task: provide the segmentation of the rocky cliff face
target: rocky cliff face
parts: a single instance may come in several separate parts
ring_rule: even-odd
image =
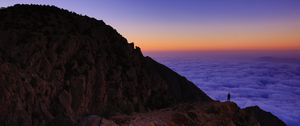
[[[16,6],[0,9],[0,125],[18,126],[69,125],[92,125],[92,121],[96,122],[103,117],[109,119],[117,115],[129,115],[135,112],[147,112],[173,106],[182,103],[188,104],[194,102],[198,102],[202,104],[207,104],[214,101],[188,80],[163,65],[156,62],[149,57],[144,57],[139,48],[130,43],[112,28],[101,21],[85,16],[81,16],[71,12],[51,6],[25,5],[14,5]]]
[[[273,125],[280,126],[285,126],[286,124],[275,116],[270,113],[271,112],[266,112],[262,110],[257,106],[252,106],[254,107],[248,107],[243,110],[245,111],[252,116],[255,117],[256,120],[260,122],[261,125],[266,126],[275,126]]]
[[[143,57],[140,49],[132,44],[128,44],[127,40],[120,35],[112,28],[101,21],[71,13],[54,7],[32,6],[19,5],[0,10],[0,56],[1,66],[0,64],[1,99],[0,108],[1,122],[5,121],[8,124],[16,123],[20,122],[25,125],[36,124],[45,124],[62,117],[68,120],[76,121],[83,116],[91,113],[103,116],[108,116],[114,113],[121,113],[142,112],[167,107],[182,102],[199,101],[212,101],[209,97],[187,80],[166,67],[156,62],[149,57]]]

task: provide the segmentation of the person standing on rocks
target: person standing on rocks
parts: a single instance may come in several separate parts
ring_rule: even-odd
[[[227,97],[227,101],[230,101],[231,96],[230,93],[231,92],[228,92]]]

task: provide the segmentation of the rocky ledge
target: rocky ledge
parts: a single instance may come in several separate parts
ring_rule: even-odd
[[[87,126],[85,125],[93,126],[97,126],[101,125],[106,126],[221,126],[282,126],[286,125],[276,117],[271,114],[266,115],[260,113],[267,113],[262,110],[258,107],[253,108],[240,109],[235,103],[231,102],[211,102],[207,103],[195,102],[196,103],[181,104],[171,107],[159,110],[155,110],[150,112],[144,113],[134,113],[130,115],[117,115],[113,116],[108,119],[100,117],[96,115],[88,116],[82,119],[79,126]],[[250,112],[248,111],[255,111],[254,113]],[[255,113],[259,115],[251,115]]]
[[[86,126],[99,125],[143,125],[162,126],[183,125],[187,126],[210,125],[246,125],[285,125],[277,118],[256,107],[242,110],[232,102],[221,103],[214,101],[192,83],[165,66],[148,57],[144,57],[139,47],[135,47],[133,43],[128,43],[126,39],[110,26],[99,20],[71,12],[52,6],[28,5],[16,5],[14,6],[0,9],[0,124],[6,126],[41,126],[74,125]]]

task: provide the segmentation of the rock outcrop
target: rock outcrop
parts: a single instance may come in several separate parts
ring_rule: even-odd
[[[257,106],[252,106],[254,107],[248,107],[244,109],[247,113],[254,117],[261,125],[266,126],[285,126],[286,124],[278,118],[269,112],[264,111]]]
[[[133,115],[129,120],[135,116],[134,113],[147,113],[180,104],[192,104],[196,102],[200,104],[211,104],[215,102],[188,80],[163,65],[158,63],[149,57],[144,57],[139,48],[130,43],[114,29],[103,22],[86,16],[82,16],[53,6],[27,5],[16,5],[12,7],[0,9],[0,124],[6,126],[40,126],[73,125],[118,125],[113,118],[117,115]],[[210,125],[221,124],[224,116],[229,115],[228,120],[224,118],[225,123],[236,119],[236,111],[240,111],[238,107],[234,107],[234,112],[229,113],[223,108],[219,111],[225,111],[224,115],[216,116],[221,123],[213,123]],[[254,119],[249,117],[252,123],[248,122],[248,114],[242,113],[241,120],[246,124],[258,124]],[[208,118],[208,121],[213,118],[205,114],[201,115],[202,109],[194,106],[201,116],[196,119]],[[180,122],[186,120],[181,113],[177,116],[174,116],[173,124],[176,125],[177,117]],[[174,112],[170,111],[172,117]]]
[[[124,116],[123,117],[126,121],[122,121],[122,117],[123,116],[118,116],[110,118],[122,126],[130,125],[131,126],[261,126],[259,122],[255,118],[239,108],[235,103],[229,102],[219,103],[221,102],[212,102],[208,103],[196,103],[182,104],[172,107],[164,109],[154,111],[146,113],[142,113],[134,114],[128,117]]]
[[[219,125],[226,126],[285,126],[285,123],[280,120],[276,117],[270,113],[264,111],[257,106],[253,107],[249,107],[244,109],[240,109],[235,103],[231,102],[208,102],[204,103],[200,102],[193,103],[185,103],[181,104],[171,107],[163,109],[153,111],[145,113],[134,113],[130,115],[117,115],[110,117],[110,120],[104,119],[97,116],[92,116],[85,119],[80,122],[87,122],[87,119],[91,119],[90,123],[95,123],[92,119],[97,118],[98,120],[96,124],[106,126],[221,126]],[[82,126],[87,126],[85,125],[79,125]]]

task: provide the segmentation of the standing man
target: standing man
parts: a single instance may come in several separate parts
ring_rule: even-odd
[[[227,97],[227,101],[230,101],[231,96],[229,92],[228,91]]]

